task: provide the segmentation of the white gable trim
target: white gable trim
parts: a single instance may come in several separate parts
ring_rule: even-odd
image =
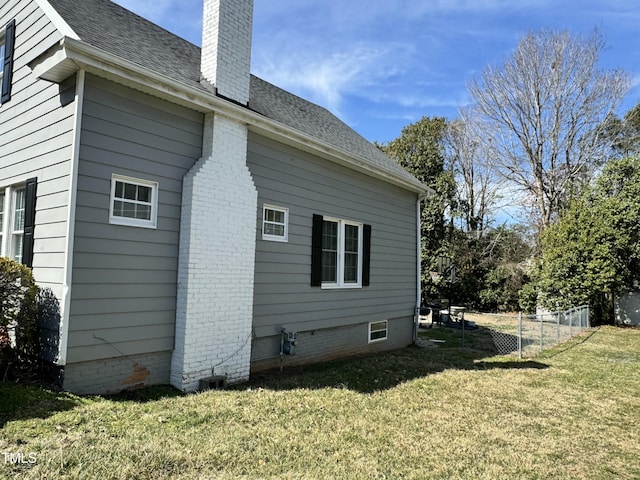
[[[78,40],[80,40],[80,38],[75,32],[54,8],[50,5],[48,1],[44,0],[34,0],[37,5],[42,9],[45,14],[51,21],[57,30],[64,36]]]
[[[223,99],[209,92],[176,81],[154,71],[131,62],[80,41],[65,37],[51,50],[29,64],[35,75],[49,81],[60,82],[72,74],[74,69],[82,68],[87,72],[166,100],[205,113],[215,113],[248,126],[249,130],[278,141],[374,177],[416,193],[432,193],[430,189],[416,179],[410,179],[373,165],[363,158],[271,119],[249,109]]]

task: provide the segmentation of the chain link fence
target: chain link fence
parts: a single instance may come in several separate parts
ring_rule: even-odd
[[[535,315],[496,315],[501,321],[491,327],[491,334],[499,354],[508,354],[517,352],[519,358],[533,356],[548,348],[568,340],[581,333],[590,326],[589,317],[589,306],[585,305],[561,312],[544,313]]]

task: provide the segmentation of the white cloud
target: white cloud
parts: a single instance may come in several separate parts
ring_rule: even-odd
[[[342,50],[330,52],[320,49],[314,52],[307,49],[281,50],[278,55],[264,55],[259,58],[254,58],[253,70],[255,74],[277,85],[307,98],[326,107],[336,114],[340,115],[343,96],[357,92],[368,85],[376,84],[393,73],[394,69],[381,69],[381,65],[388,63],[389,49],[364,45],[351,45]]]

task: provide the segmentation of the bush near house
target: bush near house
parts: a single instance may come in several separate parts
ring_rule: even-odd
[[[7,258],[0,258],[0,379],[4,379],[23,376],[30,372],[35,372],[40,363],[40,346],[36,321],[38,306],[37,300],[39,289],[34,280],[31,270],[26,266]]]

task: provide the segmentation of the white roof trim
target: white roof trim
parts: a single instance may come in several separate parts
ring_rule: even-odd
[[[81,68],[88,72],[146,93],[204,113],[211,112],[231,118],[240,123],[247,125],[250,130],[276,140],[283,141],[287,144],[324,157],[335,162],[420,194],[428,193],[430,189],[416,179],[406,178],[370,163],[366,159],[283,124],[247,108],[221,98],[212,93],[188,85],[76,39],[66,37],[61,40],[58,45],[30,64],[37,75],[52,81],[60,81],[69,75],[69,68]]]
[[[50,4],[47,0],[34,0],[37,5],[42,9],[45,14],[51,21],[57,30],[64,36],[78,40],[80,40],[80,38],[64,19],[60,15]]]

